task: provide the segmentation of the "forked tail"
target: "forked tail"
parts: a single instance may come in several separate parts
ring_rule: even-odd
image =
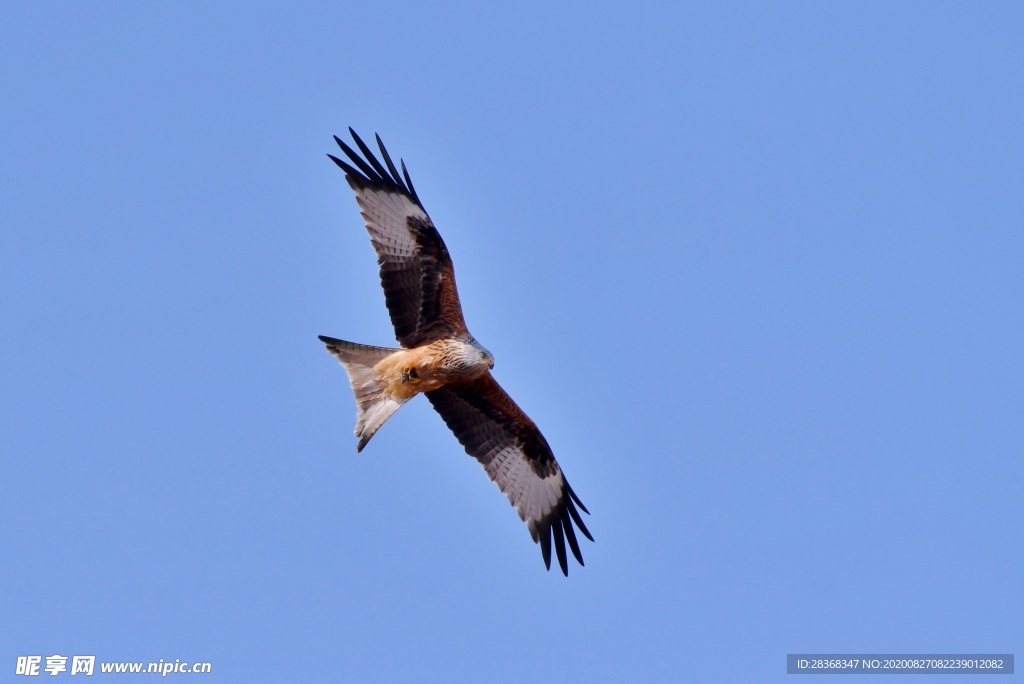
[[[375,433],[408,399],[394,397],[386,394],[379,375],[374,371],[374,367],[382,360],[400,350],[396,349],[358,344],[324,336],[319,336],[320,340],[325,343],[327,350],[339,360],[347,372],[357,405],[357,415],[355,434],[359,439],[356,451],[361,451]]]

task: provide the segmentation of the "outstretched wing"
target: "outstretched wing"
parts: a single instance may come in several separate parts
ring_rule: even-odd
[[[403,347],[412,348],[437,339],[451,337],[467,333],[455,282],[452,262],[444,243],[419,200],[403,161],[400,176],[378,135],[376,141],[386,164],[386,168],[350,127],[350,132],[363,157],[336,136],[335,140],[354,166],[332,155],[327,155],[346,172],[346,179],[354,191],[380,265],[380,276],[397,340]]]
[[[578,563],[584,565],[573,525],[589,539],[594,541],[575,506],[589,513],[566,481],[545,439],[531,419],[520,409],[490,374],[466,384],[450,384],[425,394],[468,453],[482,464],[489,477],[508,498],[528,527],[534,541],[540,544],[545,564],[550,570],[552,537],[562,573],[568,575],[566,540]]]

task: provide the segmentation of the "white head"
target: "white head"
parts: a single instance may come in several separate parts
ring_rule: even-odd
[[[485,348],[474,338],[472,338],[469,347],[476,353],[473,359],[473,365],[486,365],[488,369],[493,369],[494,365],[494,358],[490,351]],[[473,356],[473,352],[469,352],[470,356]]]
[[[479,377],[494,366],[494,360],[492,355],[489,351],[473,338],[462,338],[452,349],[453,354],[449,368],[453,372],[461,376]]]

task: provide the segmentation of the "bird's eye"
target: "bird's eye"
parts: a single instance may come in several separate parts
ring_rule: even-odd
[[[480,352],[480,358],[482,359],[486,359],[486,355],[484,352]]]

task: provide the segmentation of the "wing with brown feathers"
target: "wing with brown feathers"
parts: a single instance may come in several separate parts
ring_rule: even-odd
[[[455,282],[453,266],[447,248],[419,200],[403,161],[400,175],[378,135],[376,140],[386,168],[350,127],[350,132],[363,157],[336,136],[336,142],[354,166],[331,155],[327,155],[346,172],[346,179],[354,191],[380,265],[380,277],[397,340],[403,347],[412,348],[437,339],[451,337],[467,333]]]
[[[576,507],[588,512],[565,479],[547,442],[534,423],[515,403],[488,372],[478,380],[465,384],[451,384],[427,393],[427,397],[468,453],[479,461],[491,479],[508,498],[528,527],[534,541],[540,544],[545,564],[550,570],[552,538],[562,573],[568,575],[566,541],[577,562],[584,565],[573,525],[589,539],[593,540]]]

